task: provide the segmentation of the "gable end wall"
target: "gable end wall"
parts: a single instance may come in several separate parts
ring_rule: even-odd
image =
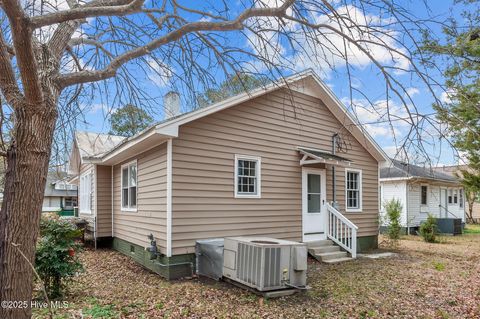
[[[348,152],[338,154],[354,161],[351,167],[362,169],[363,183],[363,211],[359,213],[346,213],[347,217],[359,226],[359,236],[376,236],[378,231],[378,163],[334,116],[319,99],[297,92],[291,94],[281,89],[181,126],[178,138],[173,139],[172,255],[194,252],[194,245],[196,239],[244,235],[261,235],[298,241],[302,240],[301,187],[301,176],[300,157],[295,147],[301,146],[330,151],[332,135],[339,132],[348,146]],[[260,156],[262,163],[262,199],[234,198],[234,154]],[[341,212],[345,213],[345,168],[336,167],[337,199]],[[327,164],[327,201],[332,201],[332,167]]]

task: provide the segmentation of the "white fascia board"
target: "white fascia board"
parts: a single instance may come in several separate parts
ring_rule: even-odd
[[[220,111],[266,94],[275,90],[291,84],[314,73],[312,72],[314,71],[308,70],[286,78],[248,92],[243,93],[232,97],[185,115],[173,120],[157,125],[157,132],[163,134],[169,132],[170,127],[177,127],[177,131],[180,125],[187,123],[206,116]]]

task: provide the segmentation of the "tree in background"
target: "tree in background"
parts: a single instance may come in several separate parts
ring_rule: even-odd
[[[195,100],[196,93],[215,86],[228,75],[247,72],[266,75],[270,78],[281,78],[293,72],[311,66],[326,74],[332,70],[344,72],[351,102],[356,94],[362,94],[361,87],[352,84],[354,72],[361,72],[367,64],[372,67],[371,73],[379,76],[375,85],[383,89],[388,98],[394,96],[408,113],[400,119],[414,127],[404,139],[415,145],[424,132],[417,119],[428,116],[418,112],[408,90],[411,84],[399,81],[399,74],[422,81],[435,98],[427,70],[419,64],[412,51],[416,47],[420,28],[429,28],[430,19],[418,17],[396,2],[379,0],[337,1],[287,0],[221,1],[209,0],[192,2],[172,0],[94,0],[88,1],[66,0],[0,0],[0,128],[8,121],[10,139],[0,151],[6,162],[4,198],[0,212],[0,301],[30,301],[32,296],[32,270],[30,266],[34,261],[45,184],[53,148],[60,137],[70,140],[77,120],[84,120],[82,107],[102,98],[109,105],[124,105],[129,102],[144,108],[158,106],[157,91],[138,80],[151,77],[163,89],[175,90]],[[14,309],[0,307],[0,319],[27,319],[31,314],[31,308]],[[371,111],[378,107],[384,114],[392,105],[380,106],[370,102]],[[389,121],[391,112],[386,112]]]
[[[225,99],[232,96],[245,92],[247,92],[265,85],[268,81],[268,78],[250,74],[246,73],[237,73],[237,74],[228,76],[226,80],[221,83],[218,88],[212,88],[208,89],[202,94],[197,99],[199,107],[204,107]]]
[[[446,79],[446,103],[433,105],[439,120],[448,125],[448,132],[453,138],[453,144],[468,165],[468,169],[461,170],[458,175],[462,179],[466,197],[469,207],[468,218],[473,222],[472,215],[473,204],[480,191],[480,8],[479,1],[463,0],[456,2],[473,6],[473,10],[464,11],[462,15],[462,25],[453,19],[450,25],[443,28],[446,39],[445,44],[438,41],[427,40],[425,48],[428,52],[446,59],[446,68],[444,72]]]
[[[132,136],[146,128],[152,124],[154,120],[146,111],[131,104],[128,104],[123,107],[119,109],[112,113],[109,119],[111,129],[109,133],[110,134],[121,136],[128,137]]]

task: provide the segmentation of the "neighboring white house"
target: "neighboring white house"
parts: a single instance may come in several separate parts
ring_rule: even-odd
[[[59,173],[55,172],[48,175],[44,194],[44,198],[42,206],[42,212],[59,212],[62,214],[73,215],[73,209],[77,206],[77,185],[67,182],[67,177],[65,173]]]
[[[448,174],[436,171],[431,168],[414,165],[402,162],[396,160],[392,160],[389,166],[381,168],[380,173],[381,222],[384,227],[385,223],[385,213],[384,206],[385,202],[395,198],[400,200],[403,208],[401,216],[401,222],[402,226],[408,229],[418,227],[430,214],[438,218],[461,218],[465,223],[465,209],[464,190],[457,178]]]

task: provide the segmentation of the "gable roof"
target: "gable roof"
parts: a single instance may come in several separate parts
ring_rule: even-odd
[[[443,173],[438,171],[432,167],[424,167],[407,163],[393,159],[391,159],[391,165],[388,167],[384,167],[380,169],[380,180],[389,180],[396,179],[394,180],[411,179],[422,179],[455,183],[459,182],[457,178],[449,174]]]
[[[125,137],[106,134],[95,133],[91,132],[77,131],[75,134],[75,141],[79,152],[82,159],[83,158],[102,157],[103,155],[112,150],[117,146],[124,140],[126,139]]]
[[[178,137],[178,131],[180,126],[204,117],[282,88],[285,88],[319,98],[333,114],[344,126],[348,127],[350,132],[365,149],[379,162],[390,160],[384,152],[358,121],[353,118],[346,108],[323,81],[311,70],[306,70],[254,90],[236,95],[206,107],[182,114],[178,116],[159,122],[154,125],[131,137],[121,139],[115,139],[116,145],[108,144],[111,146],[109,150],[104,149],[96,155],[90,157],[92,161],[96,161],[105,164],[113,164],[125,158],[122,154],[128,150],[132,153],[152,147],[157,144],[168,139]],[[95,137],[100,135],[94,133]]]

